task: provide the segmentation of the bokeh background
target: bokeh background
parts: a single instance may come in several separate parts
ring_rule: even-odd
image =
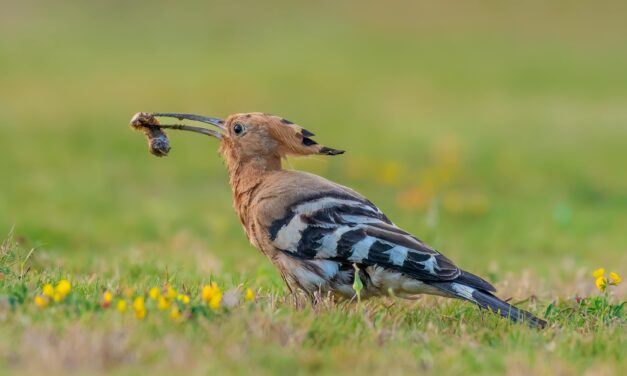
[[[590,271],[602,265],[625,274],[627,267],[627,3],[574,1],[384,2],[342,1],[297,2],[276,0],[271,2],[225,1],[212,2],[114,1],[1,2],[0,24],[0,235],[13,231],[18,240],[35,248],[50,265],[71,273],[142,274],[150,264],[156,272],[253,274],[261,286],[280,286],[280,279],[266,260],[249,245],[232,210],[226,174],[214,140],[187,133],[170,133],[173,150],[168,158],[157,159],[148,153],[143,135],[131,131],[127,121],[138,111],[188,112],[220,117],[236,112],[263,111],[283,116],[315,132],[319,142],[348,151],[344,156],[287,161],[289,167],[311,171],[354,188],[373,200],[398,224],[434,245],[462,266],[497,281],[515,280],[526,272],[552,289],[537,293],[546,296],[568,296],[594,288],[588,280]],[[585,286],[570,282],[586,278]]]

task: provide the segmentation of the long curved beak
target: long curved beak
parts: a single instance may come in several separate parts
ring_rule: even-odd
[[[175,118],[179,120],[190,120],[204,123],[212,125],[222,130],[225,130],[224,123],[222,119],[203,116],[201,115],[174,113],[152,113],[151,115],[155,117],[164,117]],[[178,124],[169,125],[165,124],[160,124],[159,127],[172,129],[189,131],[203,134],[215,137],[219,139],[223,138],[223,134],[221,132],[200,127]]]

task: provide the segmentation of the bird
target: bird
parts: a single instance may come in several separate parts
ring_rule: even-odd
[[[333,295],[339,298],[354,299],[357,293],[353,285],[358,276],[363,286],[358,293],[361,299],[377,296],[392,296],[411,299],[427,294],[464,300],[516,322],[525,322],[529,327],[544,328],[547,322],[498,298],[494,286],[482,278],[460,268],[451,260],[415,236],[396,225],[372,202],[352,189],[311,173],[284,169],[282,162],[285,158],[315,155],[338,156],[345,151],[320,145],[314,138],[314,133],[284,118],[266,113],[253,112],[233,114],[224,119],[181,113],[162,113],[144,114],[152,119],[162,117],[196,121],[212,125],[216,130],[180,124],[169,125],[156,123],[160,127],[203,133],[219,140],[219,154],[223,157],[228,173],[234,208],[250,243],[267,257],[277,269],[291,292],[301,290],[314,301],[315,296]]]

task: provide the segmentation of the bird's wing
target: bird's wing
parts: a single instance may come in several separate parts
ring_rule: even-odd
[[[449,281],[457,278],[463,273],[454,263],[407,232],[397,227],[373,204],[359,195],[349,190],[334,190],[307,196],[289,206],[283,217],[272,221],[268,231],[271,242],[276,249],[300,258],[333,260],[344,263],[355,263],[361,265],[375,265],[398,271],[415,278],[426,281]]]

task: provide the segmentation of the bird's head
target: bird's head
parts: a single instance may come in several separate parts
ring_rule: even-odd
[[[184,114],[160,113],[151,114],[156,117],[169,117],[181,120],[186,119],[210,124],[218,128],[218,130],[212,130],[204,128],[182,125],[160,125],[160,127],[192,131],[212,136],[220,140],[220,151],[229,164],[234,163],[244,163],[250,160],[257,159],[279,160],[287,156],[326,155],[341,155],[344,151],[331,148],[321,145],[312,139],[313,133],[283,118],[265,113],[254,112],[230,115],[226,120],[196,115]]]

